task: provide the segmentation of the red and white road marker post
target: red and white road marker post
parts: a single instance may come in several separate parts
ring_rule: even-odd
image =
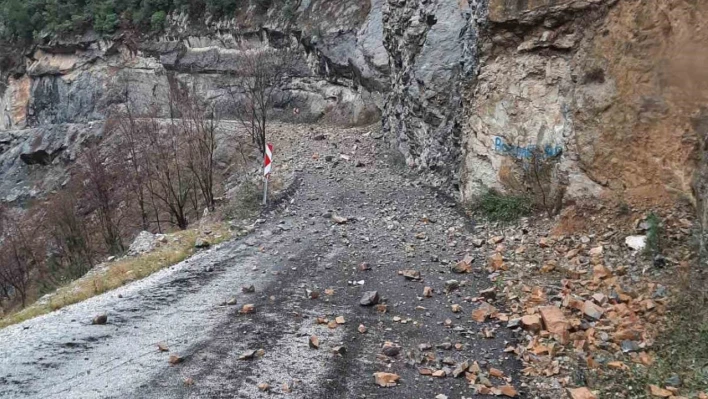
[[[273,144],[267,143],[265,148],[264,165],[264,186],[263,203],[264,207],[267,203],[267,199],[268,183],[271,172],[272,164],[272,158]]]

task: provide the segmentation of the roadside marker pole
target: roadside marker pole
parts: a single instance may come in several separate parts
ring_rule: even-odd
[[[264,207],[267,203],[267,199],[268,183],[271,171],[272,163],[272,152],[273,148],[272,144],[268,143],[265,148],[264,167],[264,184],[263,203]]]

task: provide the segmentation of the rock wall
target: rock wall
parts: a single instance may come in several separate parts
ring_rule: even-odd
[[[461,134],[462,86],[473,77],[477,63],[477,18],[483,13],[484,5],[473,2],[450,0],[424,1],[388,0],[384,8],[384,42],[390,56],[391,73],[390,78],[391,85],[384,109],[383,127],[396,147],[405,155],[407,164],[428,173],[428,180],[433,184],[449,188],[459,185],[459,162],[461,151]]]
[[[286,18],[275,8],[259,14],[252,9],[240,10],[238,18],[225,21],[192,21],[185,15],[171,16],[165,33],[157,37],[123,32],[110,39],[100,38],[89,32],[79,37],[59,39],[39,44],[2,61],[9,67],[1,71],[7,83],[0,95],[0,193],[0,201],[21,201],[56,188],[66,179],[66,166],[86,138],[102,136],[102,122],[112,110],[130,103],[143,112],[152,104],[161,104],[166,116],[169,80],[175,80],[185,84],[216,105],[223,119],[235,117],[227,87],[235,83],[241,52],[245,49],[279,46],[285,41],[297,43],[302,62],[294,79],[283,89],[289,91],[288,102],[280,105],[278,118],[303,122],[320,120],[341,125],[362,125],[380,121],[384,93],[388,88],[388,54],[383,46],[382,0],[334,1],[312,0],[302,2],[293,15]]]
[[[271,46],[286,40],[297,41],[304,60],[300,74],[285,88],[293,94],[281,116],[291,115],[287,107],[300,109],[300,120],[356,125],[381,120],[388,140],[432,184],[458,194],[465,202],[492,188],[510,191],[523,190],[532,155],[551,168],[549,195],[561,205],[582,198],[606,197],[629,203],[667,203],[682,195],[698,205],[705,196],[705,150],[699,143],[705,136],[706,82],[705,69],[708,4],[691,0],[645,2],[640,0],[361,0],[351,1],[303,0],[290,16],[275,8],[260,13],[251,8],[237,11],[238,17],[228,21],[190,21],[186,15],[171,16],[168,31],[159,37],[123,33],[107,41],[88,34],[78,38],[41,44],[20,56],[22,62],[0,62],[7,83],[0,96],[0,158],[0,176],[6,176],[11,164],[17,180],[43,174],[28,169],[42,167],[22,161],[43,157],[36,134],[66,131],[103,120],[110,109],[130,101],[143,107],[165,99],[168,78],[184,82],[218,105],[228,118],[230,109],[225,92],[242,48]],[[33,182],[0,189],[0,199],[20,198],[49,187]],[[64,147],[50,163],[60,169],[70,151]],[[101,135],[93,126],[82,138]]]
[[[695,201],[692,188],[699,155],[696,117],[707,104],[704,66],[708,4],[692,1],[590,0],[584,1],[541,0],[530,2],[490,0],[487,24],[480,40],[480,70],[476,83],[466,92],[462,191],[464,200],[474,198],[489,187],[508,189],[515,175],[523,174],[523,160],[536,147],[553,162],[559,184],[565,185],[565,202],[579,198],[604,196],[631,203],[652,204],[670,202],[680,195]]]

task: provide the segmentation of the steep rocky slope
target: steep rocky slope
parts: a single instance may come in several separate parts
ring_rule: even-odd
[[[528,156],[525,150],[534,145],[543,148],[546,154],[561,154],[556,160],[559,179],[567,186],[567,196],[571,198],[605,195],[630,202],[661,202],[680,196],[693,198],[691,182],[697,163],[699,122],[705,102],[705,81],[699,67],[704,52],[700,43],[705,42],[706,4],[690,1],[667,2],[601,1],[551,1],[529,2],[526,7],[509,6],[510,2],[491,1],[487,26],[481,46],[482,62],[477,83],[470,88],[466,102],[466,147],[464,194],[468,199],[487,186],[502,185],[515,170],[513,159]]]
[[[224,90],[231,82],[240,49],[278,45],[286,40],[297,41],[306,63],[287,88],[293,95],[291,101],[282,105],[281,117],[293,118],[291,108],[301,110],[296,119],[350,125],[369,123],[380,118],[389,141],[402,152],[408,165],[425,173],[431,183],[461,194],[461,200],[470,200],[491,187],[514,191],[524,187],[530,157],[537,152],[548,172],[543,187],[551,202],[562,204],[584,197],[603,197],[630,203],[666,203],[682,196],[697,204],[703,196],[699,138],[704,136],[705,81],[702,67],[707,5],[697,1],[581,0],[544,0],[528,1],[484,0],[454,1],[360,0],[356,2],[304,0],[289,18],[274,8],[262,14],[244,8],[234,20],[190,22],[185,15],[172,16],[167,32],[158,36],[142,36],[125,32],[107,40],[90,35],[63,41],[57,40],[33,47],[13,62],[3,62],[7,83],[0,100],[0,172],[3,176],[0,197],[9,200],[29,197],[62,181],[56,173],[45,180],[45,171],[70,161],[73,145],[85,136],[101,135],[101,123],[110,109],[128,101],[143,105],[165,99],[168,78],[184,82],[220,106],[226,118],[231,116]]]

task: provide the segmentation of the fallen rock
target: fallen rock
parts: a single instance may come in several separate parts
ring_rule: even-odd
[[[646,242],[647,236],[644,235],[640,236],[629,236],[625,238],[625,244],[631,249],[638,252],[643,250],[646,246]]]
[[[542,326],[541,322],[541,318],[537,315],[526,315],[521,318],[521,324],[523,328],[529,331],[536,332],[541,330]]]
[[[571,399],[597,399],[597,398],[589,389],[585,387],[580,387],[582,388],[571,388],[567,389],[569,395],[570,395]]]
[[[547,330],[553,334],[563,335],[570,327],[569,323],[560,309],[555,306],[546,306],[544,307],[538,308],[546,330]]]
[[[255,312],[255,305],[253,304],[244,304],[240,312],[242,314],[250,314]]]
[[[250,360],[254,359],[257,353],[257,351],[255,350],[250,350],[248,351],[243,353],[239,356],[239,360]]]
[[[480,323],[484,322],[488,318],[497,313],[497,309],[493,306],[486,302],[482,302],[479,307],[472,312],[472,319]]]
[[[518,392],[517,391],[513,386],[509,385],[499,386],[499,390],[501,394],[507,397],[509,397],[514,398],[518,396]]]
[[[237,298],[235,297],[231,297],[230,299],[226,301],[226,305],[232,306],[237,304]]]
[[[332,214],[331,219],[337,224],[346,224],[348,221],[348,219],[335,214]]]
[[[310,336],[308,343],[310,348],[317,349],[319,348],[320,344],[319,339],[318,337],[313,335],[314,336]]]
[[[459,289],[460,283],[458,280],[447,280],[445,283],[445,293],[449,293],[458,289]]]
[[[461,376],[466,372],[469,367],[469,362],[467,361],[463,361],[462,363],[458,364],[456,368],[452,371],[452,375],[455,379]]]
[[[194,246],[196,247],[194,248],[202,249],[207,248],[211,246],[211,244],[207,239],[202,237],[198,237],[195,242]]]
[[[127,253],[131,256],[134,256],[150,252],[155,248],[157,240],[155,235],[147,231],[141,231],[130,246]]]
[[[367,327],[362,324],[360,324],[358,328],[359,333],[363,334],[367,332]]]
[[[360,305],[363,306],[371,306],[376,305],[379,301],[380,300],[379,295],[377,291],[366,291],[368,292],[364,292],[360,301]]]
[[[462,311],[462,309],[460,305],[458,304],[454,304],[452,305],[451,306],[451,311],[454,313],[458,313]]]
[[[375,383],[382,387],[392,387],[396,386],[400,378],[398,374],[382,372],[378,372],[373,374],[375,378]]]
[[[390,342],[385,342],[382,348],[382,353],[389,357],[396,357],[400,352],[401,348],[398,346]]]
[[[172,365],[175,365],[183,362],[183,358],[181,356],[174,354],[169,356],[168,363]]]
[[[409,269],[407,270],[403,270],[399,272],[402,275],[407,279],[412,280],[419,280],[421,277],[420,272],[416,270]]]
[[[425,286],[423,290],[423,296],[426,297],[432,297],[433,295],[433,290],[431,287]]]
[[[662,398],[668,398],[673,396],[672,392],[666,389],[664,389],[658,386],[651,384],[650,386],[649,384],[650,393],[652,396]]]
[[[500,370],[495,368],[490,368],[489,370],[489,374],[491,377],[502,378],[504,377],[504,375],[503,371]]]
[[[169,351],[169,350],[166,344],[162,343],[158,343],[157,345],[159,353],[160,352],[165,352]]]
[[[96,315],[92,320],[92,324],[97,325],[103,325],[107,324],[107,322],[108,318],[106,314]]]
[[[604,309],[593,302],[589,300],[585,300],[583,307],[583,313],[588,317],[594,320],[599,320],[602,316],[604,312]]]
[[[464,259],[460,261],[451,267],[451,271],[455,273],[461,274],[466,273],[472,273],[472,263],[474,262],[474,258],[468,254]]]
[[[242,288],[242,292],[245,293],[253,293],[255,292],[255,288],[254,285],[250,285],[248,286],[243,286]]]
[[[269,384],[265,383],[259,383],[257,386],[260,391],[265,392],[269,390],[270,388]]]

